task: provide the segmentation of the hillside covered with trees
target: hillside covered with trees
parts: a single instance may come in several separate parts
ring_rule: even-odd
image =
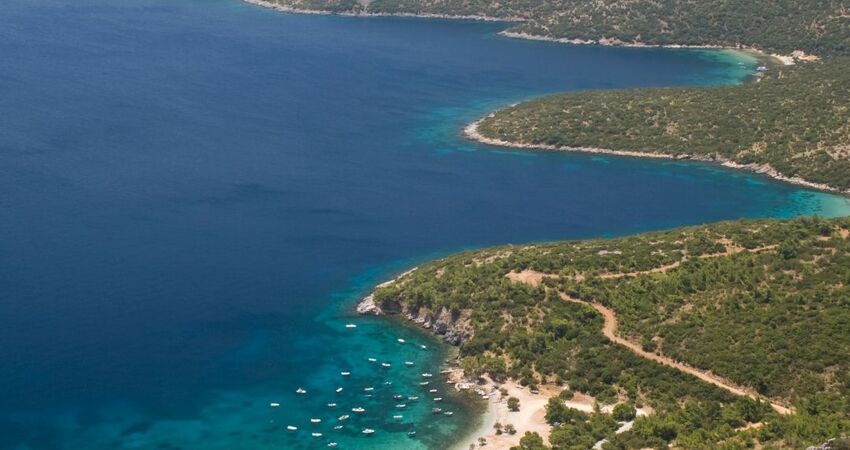
[[[515,143],[564,147],[592,147],[614,150],[689,156],[735,162],[739,164],[768,165],[786,177],[795,177],[845,190],[850,188],[850,58],[835,58],[827,61],[777,68],[759,82],[727,87],[645,89],[588,92],[558,95],[533,100],[500,111],[479,123],[478,132],[485,137]]]
[[[766,51],[786,54],[799,50],[820,55],[847,54],[850,50],[850,0],[755,0],[747,1],[715,0],[668,0],[662,1],[640,0],[605,0],[593,2],[578,0],[509,0],[499,2],[476,0],[269,0],[282,5],[301,10],[323,10],[341,13],[438,14],[453,16],[479,15],[524,21],[510,30],[555,38],[590,40],[617,40],[630,43],[639,42],[655,45],[683,44],[687,45],[752,46]]]
[[[458,321],[467,321],[475,332],[459,346],[464,370],[471,375],[489,374],[498,381],[510,377],[526,385],[557,383],[572,392],[582,392],[606,403],[621,402],[652,406],[657,413],[637,419],[633,430],[614,436],[608,419],[563,412],[556,402],[549,407],[555,425],[549,440],[556,449],[572,449],[608,436],[607,449],[663,448],[674,444],[680,448],[805,448],[850,431],[850,264],[850,219],[805,219],[786,221],[741,221],[643,234],[624,238],[499,247],[466,252],[428,263],[398,281],[375,291],[375,300],[386,309],[413,313],[449,311]],[[759,400],[734,395],[694,377],[639,356],[606,338],[601,331],[603,320],[590,303],[614,310],[620,322],[619,336],[637,344],[644,349],[711,372],[751,391]],[[768,399],[794,407],[794,414],[778,415],[764,402]]]

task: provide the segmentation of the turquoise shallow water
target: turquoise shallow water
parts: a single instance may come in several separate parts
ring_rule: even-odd
[[[501,150],[466,143],[458,133],[463,124],[496,107],[549,92],[617,87],[733,83],[748,77],[754,63],[726,53],[568,46],[498,38],[500,24],[284,15],[229,0],[75,0],[6,0],[0,10],[0,138],[0,404],[0,448],[29,449],[319,448],[333,438],[343,448],[442,448],[476,419],[461,404],[447,397],[443,407],[457,412],[453,418],[432,415],[419,382],[421,371],[437,372],[448,350],[428,336],[387,321],[351,317],[350,306],[374,284],[427,258],[466,248],[505,243],[610,235],[742,217],[787,217],[802,214],[838,215],[848,211],[847,200],[701,164]],[[403,423],[393,421],[395,392],[422,397],[405,409]],[[336,433],[334,419],[356,405],[368,411]],[[386,371],[367,361],[370,356],[393,365]],[[364,398],[363,387],[375,387],[377,398]],[[358,433],[364,426],[377,430],[371,439]],[[405,432],[416,424],[418,439],[408,439]],[[402,368],[405,359],[416,362],[415,370]],[[300,427],[296,434],[285,431],[287,423]]]

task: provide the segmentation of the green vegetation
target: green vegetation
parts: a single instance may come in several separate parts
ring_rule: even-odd
[[[519,411],[520,407],[520,402],[518,398],[514,397],[509,397],[507,400],[507,406],[509,410],[514,412]]]
[[[636,415],[636,411],[635,407],[628,403],[622,403],[616,405],[613,409],[612,416],[615,420],[623,422],[629,421],[634,419]]]
[[[759,82],[730,87],[621,90],[558,95],[534,100],[500,111],[480,124],[479,131],[484,136],[517,143],[571,147],[595,147],[613,150],[678,155],[686,154],[709,159],[729,160],[742,164],[769,165],[785,176],[796,177],[850,191],[850,69],[850,59],[838,58],[833,60],[775,69]]]
[[[772,52],[789,53],[799,49],[821,55],[850,53],[850,3],[846,0],[751,0],[746,2],[725,0],[700,0],[670,1],[634,0],[627,2],[608,0],[593,2],[577,0],[510,0],[499,2],[480,0],[376,0],[359,2],[354,0],[272,0],[294,8],[357,13],[392,13],[462,15],[478,15],[521,20],[525,22],[510,30],[558,38],[590,40],[613,39],[625,42],[640,42],[656,45],[683,44],[687,45],[752,46]]]
[[[459,321],[467,321],[475,332],[459,349],[464,361],[479,361],[498,378],[511,377],[526,384],[561,383],[572,392],[588,393],[604,404],[623,402],[652,406],[656,413],[636,419],[633,430],[614,436],[616,419],[605,414],[578,415],[550,403],[546,420],[555,425],[549,440],[558,450],[608,438],[607,449],[658,448],[674,443],[681,448],[746,448],[758,444],[764,448],[787,449],[817,444],[850,431],[850,256],[850,219],[814,219],[732,222],[612,239],[501,247],[463,253],[426,264],[397,283],[375,291],[376,300],[386,308],[437,313],[450,310]],[[646,360],[609,341],[601,334],[602,320],[594,308],[561,300],[557,292],[612,308],[619,318],[621,335],[659,352],[795,406],[797,413],[780,417],[764,402],[738,397],[675,370]],[[508,279],[522,271],[544,277],[540,286]]]

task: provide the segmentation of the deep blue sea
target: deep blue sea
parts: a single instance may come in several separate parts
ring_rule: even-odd
[[[434,416],[419,372],[436,372],[448,349],[424,334],[386,321],[353,317],[350,305],[375,283],[428,258],[465,248],[503,243],[614,235],[732,218],[847,213],[847,200],[708,165],[582,155],[508,151],[469,144],[460,137],[461,126],[497,107],[548,92],[601,88],[742,82],[757,62],[733,53],[570,46],[499,38],[500,24],[383,18],[363,19],[282,14],[230,0],[3,0],[0,4],[0,449],[308,449],[339,441],[339,448],[443,448],[477,420],[464,405],[447,398],[442,408],[458,412],[454,417]],[[422,398],[396,409],[393,393]],[[333,430],[341,414],[352,415],[342,430]],[[361,435],[363,427],[377,430],[372,438]],[[364,415],[349,413],[357,405],[367,409]],[[415,426],[417,439],[405,436]]]

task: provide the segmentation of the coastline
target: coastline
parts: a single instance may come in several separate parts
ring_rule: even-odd
[[[287,13],[313,15],[333,16],[356,17],[388,17],[411,18],[434,19],[478,21],[487,22],[521,23],[526,21],[526,19],[515,17],[508,17],[504,18],[482,15],[458,15],[426,13],[396,13],[337,11],[331,11],[327,10],[294,8],[271,0],[241,0],[244,2],[253,5]]]
[[[800,61],[814,61],[820,59],[815,55],[807,54],[800,50],[796,51],[789,55],[770,53],[755,47],[741,45],[737,46],[669,44],[662,45],[639,42],[628,42],[613,38],[602,38],[595,40],[588,40],[573,38],[559,38],[522,32],[504,30],[497,33],[501,36],[509,38],[577,45],[594,45],[636,48],[698,49],[739,51],[752,54],[762,59],[770,60],[781,65],[792,65]],[[523,23],[529,20],[521,17],[498,17],[483,15],[464,15],[425,13],[406,13],[402,12],[392,13],[359,11],[332,11],[328,10],[296,8],[282,4],[272,0],[241,0],[248,4],[287,13],[313,15],[356,17],[389,17],[476,21],[514,23]]]
[[[488,118],[493,117],[495,113],[491,113],[483,118],[479,119],[468,125],[463,130],[463,134],[467,139],[482,144],[506,148],[599,154],[623,157],[650,158],[672,160],[685,160],[717,164],[723,167],[763,175],[778,181],[819,191],[850,196],[850,189],[842,190],[826,184],[813,182],[799,177],[789,177],[783,174],[768,164],[741,164],[716,155],[712,156],[697,155],[684,153],[675,155],[671,154],[634,151],[616,150],[592,147],[575,147],[538,144],[516,143],[484,136],[478,130],[480,123]]]
[[[769,59],[781,65],[793,65],[800,61],[815,61],[819,59],[817,56],[808,54],[799,50],[789,55],[770,53],[755,47],[742,45],[738,46],[727,46],[706,44],[702,45],[668,44],[661,45],[638,42],[628,42],[613,38],[602,38],[595,40],[587,40],[572,38],[558,38],[515,31],[505,30],[498,34],[509,38],[577,45],[594,45],[633,48],[653,48],[686,49],[726,50],[746,52],[762,59]]]

